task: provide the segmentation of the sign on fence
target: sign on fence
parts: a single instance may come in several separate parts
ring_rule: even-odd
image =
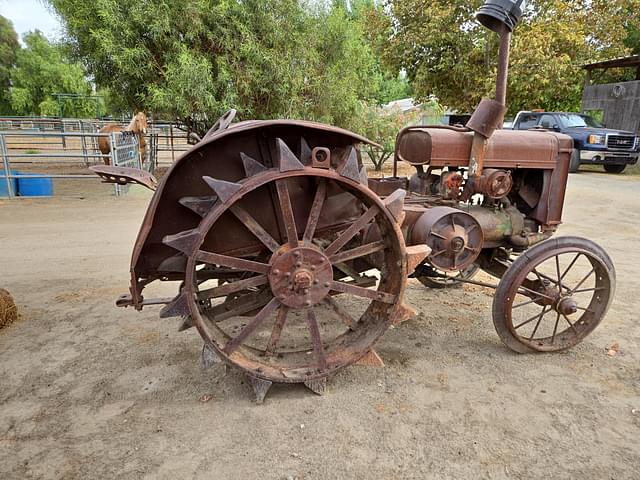
[[[123,131],[124,132],[114,133],[112,142],[113,148],[113,164],[119,166],[123,166],[135,168],[142,168],[141,161],[139,157],[138,139],[133,132]]]

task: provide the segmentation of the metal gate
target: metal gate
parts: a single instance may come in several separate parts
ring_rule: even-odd
[[[140,158],[139,145],[137,137],[133,132],[124,131],[120,132],[115,132],[111,133],[112,162],[114,166],[121,166],[142,169],[142,159]],[[129,185],[115,185],[116,196],[120,196],[126,194],[129,189]]]

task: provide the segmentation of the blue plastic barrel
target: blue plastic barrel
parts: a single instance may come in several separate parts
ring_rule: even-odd
[[[53,196],[53,180],[49,177],[42,178],[18,178],[18,184],[17,191],[20,196],[37,197],[44,197]],[[20,175],[27,177],[32,176],[38,176],[43,174],[35,174],[21,173]]]

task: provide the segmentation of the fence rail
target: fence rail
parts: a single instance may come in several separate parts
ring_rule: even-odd
[[[34,133],[22,131],[0,131],[0,154],[2,158],[3,173],[2,178],[6,185],[7,194],[8,198],[14,198],[17,192],[14,191],[14,180],[43,178],[58,179],[86,179],[97,180],[97,176],[90,174],[72,174],[36,173],[22,174],[13,172],[16,165],[29,163],[41,166],[53,163],[49,159],[81,159],[87,167],[97,159],[101,160],[108,159],[109,164],[143,168],[143,161],[140,157],[138,147],[138,141],[135,135],[125,135],[116,132],[108,133],[69,133],[38,132],[35,136],[40,137],[61,140],[62,149],[67,149],[65,139],[81,138],[80,150],[64,153],[38,152],[20,153],[18,148],[10,148],[11,144],[7,139],[19,139],[32,138]],[[109,146],[109,153],[103,153],[97,149],[98,138],[105,138]],[[114,193],[118,196],[127,191],[116,184]],[[87,139],[92,140],[95,148],[91,151],[87,148]],[[31,159],[31,162],[17,161],[11,159]],[[12,146],[23,145],[19,142],[14,142]]]

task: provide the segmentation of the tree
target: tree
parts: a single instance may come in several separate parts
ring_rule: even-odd
[[[391,65],[382,61],[382,57],[388,39],[391,35],[391,27],[382,2],[377,2],[373,0],[351,0],[351,16],[361,28],[365,39],[374,56],[375,66],[374,76],[371,80],[375,102],[379,105],[384,105],[392,101],[411,97],[414,94],[406,76],[398,70],[397,66]]]
[[[362,33],[362,26],[351,18],[343,2],[336,2],[327,6],[316,2],[304,4],[297,0],[246,0],[241,2],[221,0],[186,0],[179,2],[100,0],[48,0],[64,21],[68,35],[67,39],[76,57],[81,60],[100,87],[108,88],[128,109],[148,109],[158,116],[192,122],[195,118],[204,119],[209,126],[230,107],[237,108],[242,119],[279,117],[313,119],[348,127],[357,113],[358,101],[374,97],[375,59]]]
[[[532,0],[527,3],[526,14],[514,34],[509,82],[508,107],[512,113],[521,109],[535,108],[575,110],[579,107],[581,90],[584,76],[580,68],[581,64],[623,54],[626,50],[623,43],[626,32],[618,26],[621,20],[629,17],[625,12],[630,0]],[[498,41],[497,36],[474,21],[474,14],[483,1],[443,0],[397,0],[389,4],[390,14],[387,21],[392,28],[384,53],[385,61],[406,70],[418,98],[424,98],[434,93],[443,104],[462,111],[471,111],[483,96],[493,96]]]
[[[630,0],[627,4],[623,22],[626,34],[626,37],[624,41],[625,46],[629,48],[634,55],[640,55],[640,19],[637,12],[640,8],[640,0]]]
[[[59,93],[84,94],[88,96],[91,92],[91,85],[86,79],[81,65],[69,62],[64,56],[62,50],[59,46],[51,44],[42,33],[37,30],[24,35],[25,48],[18,50],[15,67],[11,74],[10,104],[16,115],[37,115],[54,116],[59,114],[59,106],[52,94]],[[76,116],[93,116],[95,112],[95,104],[90,101],[83,102],[79,101],[69,105],[67,112]]]
[[[8,115],[12,113],[10,103],[9,91],[11,84],[11,72],[14,67],[16,61],[17,53],[20,47],[17,35],[11,22],[3,16],[0,16],[0,115]]]
[[[359,123],[354,130],[377,143],[381,146],[364,145],[363,147],[373,164],[376,171],[382,170],[383,165],[394,154],[396,136],[401,129],[409,125],[419,124],[425,118],[431,119],[441,117],[443,113],[441,106],[432,99],[407,111],[402,111],[398,108],[381,108],[375,105],[362,103],[358,117]]]

